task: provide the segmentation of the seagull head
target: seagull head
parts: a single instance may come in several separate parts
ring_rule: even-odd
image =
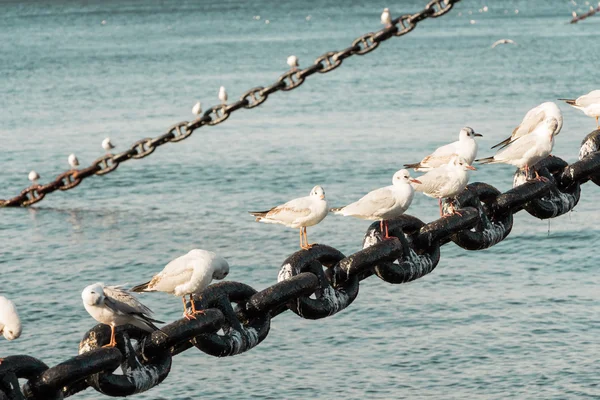
[[[316,185],[318,186],[313,187],[313,188],[310,193],[310,196],[314,196],[317,197],[322,200],[325,200],[325,193],[324,189],[320,186]]]
[[[21,323],[13,303],[9,300],[2,297],[0,297],[2,303],[4,303],[0,305],[6,310],[3,314],[3,320],[4,326],[0,329],[0,333],[8,340],[13,340],[19,338],[22,330]]]
[[[392,180],[393,184],[407,184],[414,183],[421,184],[421,182],[420,181],[416,179],[412,179],[408,170],[406,169],[401,169],[395,173]]]
[[[220,280],[224,279],[228,274],[229,272],[229,267],[230,269],[228,262],[223,258],[219,256],[216,256],[213,261],[214,265],[213,279]]]
[[[459,140],[463,140],[472,139],[475,137],[480,137],[484,136],[480,134],[475,132],[471,127],[466,127],[462,128],[459,134]]]
[[[99,305],[104,299],[103,283],[96,283],[91,285],[90,285],[85,288],[82,293],[82,299],[85,304],[92,306]]]
[[[539,107],[545,111],[548,117],[552,117],[551,119],[556,119],[557,124],[554,130],[554,135],[557,135],[562,130],[563,120],[562,113],[558,107],[555,102],[544,102]]]

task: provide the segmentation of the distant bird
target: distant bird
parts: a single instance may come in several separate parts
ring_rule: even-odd
[[[385,27],[389,27],[392,25],[392,21],[390,12],[388,8],[384,8],[384,9],[381,15],[381,23],[385,25]]]
[[[510,39],[502,39],[498,40],[492,44],[491,48],[495,48],[497,46],[501,44],[517,44],[516,42]]]
[[[584,114],[590,117],[595,117],[597,125],[597,129],[600,129],[599,119],[600,117],[600,90],[593,90],[587,94],[579,97],[575,100],[569,99],[559,99],[576,108],[584,112]]]
[[[68,162],[71,167],[71,168],[75,168],[79,166],[79,162],[77,158],[74,154],[70,154],[68,158]]]
[[[287,58],[287,63],[291,68],[294,72],[296,70],[299,65],[298,58],[294,55],[292,55]]]
[[[95,320],[111,327],[111,338],[109,343],[102,347],[113,347],[116,345],[115,334],[115,326],[130,324],[135,326],[148,332],[159,330],[154,324],[163,322],[150,318],[152,311],[128,292],[117,286],[105,286],[101,283],[96,283],[86,287],[82,293],[82,298],[85,309]]]
[[[225,105],[227,101],[228,98],[226,90],[224,86],[221,86],[219,90],[218,97],[222,104]]]
[[[552,134],[555,136],[559,134],[563,124],[563,117],[561,111],[555,103],[551,102],[545,102],[529,110],[521,122],[513,131],[510,137],[493,146],[492,149],[497,147],[504,148],[512,141],[522,136],[528,135],[532,132],[547,119],[555,119],[557,122],[556,131]]]
[[[529,168],[548,156],[551,152],[554,144],[554,138],[559,122],[554,118],[547,118],[530,133],[526,135],[518,137],[507,144],[492,157],[488,157],[477,161],[483,164],[494,163],[501,163],[513,165],[520,169],[524,168],[527,176],[529,175]],[[536,179],[545,180],[539,176],[536,170]]]
[[[13,340],[18,338],[21,334],[22,329],[20,320],[13,302],[2,296],[0,296],[0,333],[8,340]]]
[[[402,169],[393,174],[392,185],[374,190],[370,192],[357,201],[346,206],[338,208],[332,208],[331,211],[336,214],[346,216],[351,216],[368,220],[380,220],[380,231],[385,239],[389,238],[387,220],[402,215],[409,208],[414,196],[414,190],[410,182],[421,184],[419,180],[411,178],[407,169]]]
[[[448,163],[453,156],[457,155],[461,157],[470,165],[476,157],[478,149],[478,146],[475,137],[481,137],[482,135],[475,132],[471,127],[463,127],[459,133],[459,140],[440,147],[431,154],[427,156],[418,163],[408,164],[403,164],[407,168],[412,168],[416,171],[424,172]]]
[[[35,184],[39,183],[37,182],[40,178],[40,175],[35,171],[33,170],[31,171],[30,171],[28,175],[28,179],[34,184]]]
[[[114,149],[115,147],[112,143],[110,138],[108,137],[102,141],[102,147],[105,151],[110,152],[110,150]]]
[[[282,205],[274,207],[267,211],[248,212],[256,217],[256,221],[260,222],[276,224],[281,224],[291,228],[300,228],[300,247],[303,249],[309,249],[314,245],[308,243],[306,227],[315,225],[319,223],[327,216],[328,212],[327,202],[325,198],[325,190],[320,186],[315,186],[308,196],[294,199]]]
[[[439,207],[441,216],[444,216],[442,209],[441,199],[455,197],[463,191],[468,183],[469,179],[469,170],[477,170],[473,166],[469,165],[465,160],[458,156],[453,156],[449,163],[431,170],[424,175],[417,177],[421,183],[414,186],[415,190],[421,192],[429,197],[438,198]]]
[[[199,101],[193,106],[192,111],[192,113],[196,115],[200,115],[202,113],[202,109],[201,102]]]
[[[471,23],[469,24],[476,24],[476,20],[471,19],[469,22]]]
[[[194,249],[186,254],[175,259],[168,263],[161,272],[154,276],[150,281],[132,288],[131,292],[163,292],[182,297],[184,309],[184,317],[188,319],[195,319],[194,314],[198,313],[203,314],[202,310],[196,310],[194,300],[192,294],[198,295],[210,284],[213,279],[222,280],[229,274],[229,263],[222,257],[213,252],[200,249]],[[187,313],[186,300],[185,295],[190,295],[192,313]]]

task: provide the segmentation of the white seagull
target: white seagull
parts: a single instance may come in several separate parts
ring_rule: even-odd
[[[202,109],[201,102],[199,101],[193,106],[192,111],[192,113],[196,115],[200,115],[202,113]]]
[[[227,101],[228,98],[226,90],[224,86],[221,86],[219,90],[218,97],[222,104],[225,105]]]
[[[584,112],[585,116],[593,117],[596,119],[597,129],[600,129],[599,119],[600,117],[600,90],[595,90],[585,95],[581,96],[574,100],[570,99],[558,99],[564,101],[568,104]]]
[[[37,182],[40,178],[40,176],[36,171],[32,170],[33,171],[30,171],[28,175],[28,179],[34,184],[37,184]]]
[[[160,329],[153,324],[163,322],[150,318],[152,311],[128,292],[120,287],[116,286],[105,286],[101,283],[95,283],[85,288],[82,293],[82,298],[85,309],[95,320],[111,327],[111,338],[110,343],[102,347],[113,347],[116,345],[115,334],[115,327],[121,325],[130,324],[149,332]]]
[[[476,157],[478,149],[478,146],[475,137],[481,137],[482,135],[475,132],[471,127],[463,127],[459,134],[459,140],[449,144],[442,146],[437,149],[418,163],[403,165],[408,168],[414,168],[415,171],[425,172],[443,165],[447,164],[454,155],[461,157],[470,165]]]
[[[105,151],[110,152],[110,150],[114,149],[115,147],[112,143],[110,138],[108,137],[102,141],[102,147]]]
[[[297,56],[293,55],[290,55],[287,59],[287,63],[291,68],[294,72],[296,70],[299,65],[298,59]]]
[[[75,154],[70,154],[68,158],[68,162],[71,167],[71,168],[75,168],[79,166],[79,162]]]
[[[21,334],[22,329],[20,320],[13,302],[2,296],[0,296],[0,334],[4,336],[8,340],[13,340],[18,338]]]
[[[402,215],[409,208],[414,196],[414,189],[411,185],[411,182],[418,184],[422,182],[410,177],[409,170],[402,169],[393,174],[392,185],[374,190],[370,192],[357,201],[346,206],[338,208],[332,208],[331,211],[339,215],[355,217],[368,220],[380,220],[380,231],[386,239],[389,238],[387,220]]]
[[[477,170],[473,166],[469,165],[465,160],[458,156],[453,156],[448,164],[439,167],[431,170],[417,179],[422,183],[415,186],[415,190],[421,192],[427,196],[438,199],[440,210],[440,215],[444,216],[442,209],[441,198],[454,197],[463,191],[468,183],[469,177],[469,170]]]
[[[389,27],[392,25],[392,21],[390,12],[388,8],[384,8],[384,9],[381,15],[381,23],[385,25],[385,27]]]
[[[513,165],[520,169],[524,167],[527,176],[529,172],[529,168],[548,156],[551,152],[553,147],[555,132],[559,123],[555,118],[547,118],[532,132],[524,136],[521,136],[508,143],[505,147],[499,150],[495,156],[477,160],[475,160],[483,164],[492,163],[503,163]],[[540,179],[539,175],[536,170],[536,178]]]
[[[529,110],[521,122],[513,131],[510,137],[491,147],[493,148],[500,147],[501,149],[505,147],[511,142],[518,138],[529,134],[542,125],[545,120],[552,119],[557,121],[555,132],[552,134],[555,136],[559,134],[563,124],[563,117],[561,111],[555,103],[551,102],[545,102]]]
[[[192,295],[201,293],[211,282],[214,279],[220,280],[225,278],[229,272],[229,263],[222,257],[213,252],[200,249],[193,249],[188,253],[173,260],[166,265],[162,271],[153,277],[150,281],[132,288],[131,292],[162,292],[171,294],[182,298],[184,309],[184,317],[188,319],[195,319],[194,314],[198,313],[203,314],[202,310],[196,310],[194,300]],[[187,312],[186,301],[185,295],[189,295],[192,309],[192,314]]]
[[[249,213],[256,217],[257,222],[281,224],[291,228],[300,228],[300,247],[303,249],[310,249],[313,245],[308,243],[306,227],[315,225],[319,223],[327,216],[328,212],[327,202],[325,198],[325,190],[320,186],[315,186],[308,196],[294,199],[282,205],[274,207],[267,211],[251,212]]]
[[[491,48],[495,48],[497,46],[501,44],[517,44],[516,42],[510,39],[502,39],[498,40],[492,44]]]

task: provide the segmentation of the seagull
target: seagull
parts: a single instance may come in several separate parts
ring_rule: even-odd
[[[483,164],[494,163],[503,163],[513,165],[520,169],[524,168],[527,176],[529,172],[529,167],[535,164],[546,157],[551,153],[554,143],[554,137],[559,123],[556,118],[548,118],[538,125],[534,131],[527,135],[518,137],[510,142],[497,152],[496,156],[475,160]],[[541,178],[536,170],[536,179],[546,180]]]
[[[175,259],[168,263],[161,272],[154,276],[150,281],[132,288],[131,292],[163,292],[182,297],[184,308],[184,317],[189,320],[195,318],[194,314],[198,313],[202,314],[204,311],[196,310],[194,300],[192,295],[201,293],[211,282],[214,279],[220,280],[225,278],[229,272],[229,264],[225,259],[213,252],[200,249],[194,249],[186,254]],[[190,299],[192,310],[191,315],[187,311],[185,295],[190,295]]]
[[[402,169],[393,174],[392,185],[374,190],[370,192],[357,201],[346,206],[338,208],[332,208],[331,211],[336,214],[346,216],[352,216],[363,219],[380,221],[380,231],[384,236],[385,239],[389,238],[387,220],[401,215],[409,208],[414,196],[414,189],[410,183],[421,184],[419,180],[411,178],[407,169]]]
[[[111,338],[109,344],[102,347],[113,347],[116,345],[115,334],[115,327],[121,325],[130,324],[149,332],[160,330],[153,323],[163,323],[148,316],[153,312],[141,303],[130,293],[118,286],[106,286],[102,283],[96,283],[86,287],[82,293],[83,304],[87,312],[96,320],[111,327]]]
[[[491,48],[495,48],[497,46],[501,44],[517,44],[516,42],[510,39],[502,39],[498,40],[492,44]]]
[[[478,146],[475,137],[482,137],[482,135],[475,132],[471,127],[463,127],[459,134],[459,140],[449,144],[440,147],[433,152],[418,163],[408,164],[403,164],[407,168],[412,168],[416,171],[424,172],[448,163],[452,157],[452,156],[457,155],[461,157],[470,165],[476,157],[478,149]]]
[[[2,335],[8,340],[13,340],[18,338],[21,334],[21,323],[15,307],[12,301],[9,300],[2,296],[0,296],[0,335]],[[2,364],[3,359],[0,357],[0,364]]]
[[[293,55],[290,55],[287,59],[287,64],[291,67],[292,71],[295,71],[299,65],[299,64],[297,56]]]
[[[112,143],[110,138],[108,137],[102,141],[102,147],[105,151],[110,152],[110,150],[114,149],[115,147]]]
[[[381,23],[385,25],[386,28],[391,26],[392,24],[391,16],[390,12],[388,8],[384,8],[384,9],[381,15]]]
[[[192,111],[192,113],[196,115],[200,115],[202,113],[202,109],[201,102],[199,101],[193,106]]]
[[[221,86],[219,90],[218,97],[222,104],[225,105],[227,101],[228,98],[226,90],[224,86]]]
[[[469,177],[469,170],[477,170],[473,166],[469,165],[464,159],[456,155],[451,158],[449,163],[431,170],[417,179],[422,183],[414,186],[415,190],[421,192],[429,197],[438,198],[441,217],[445,216],[443,213],[441,199],[443,198],[454,197],[463,191],[468,183]],[[456,212],[453,210],[452,215]]]
[[[314,245],[308,243],[306,227],[315,225],[319,223],[327,216],[328,212],[327,202],[325,198],[325,190],[320,186],[315,186],[308,196],[294,199],[282,205],[277,206],[267,211],[248,212],[256,217],[257,222],[281,224],[291,228],[300,228],[300,247],[305,250],[309,249]]]
[[[585,95],[581,96],[574,100],[570,99],[559,99],[576,108],[584,112],[584,114],[590,117],[596,118],[597,128],[600,129],[599,119],[600,117],[600,90],[595,90]]]
[[[37,185],[38,183],[36,182],[40,179],[40,175],[35,171],[33,170],[29,172],[28,177],[28,178],[32,183]]]
[[[555,136],[559,134],[563,124],[563,119],[561,111],[555,103],[551,102],[545,102],[529,110],[521,122],[513,131],[510,137],[491,147],[493,148],[500,147],[501,149],[505,147],[511,142],[520,137],[531,133],[547,119],[555,119],[557,122],[556,131],[552,134]]]
[[[73,169],[79,166],[79,162],[77,158],[74,154],[70,154],[68,158],[68,162],[71,167]]]

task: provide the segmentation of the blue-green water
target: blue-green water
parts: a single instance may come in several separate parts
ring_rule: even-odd
[[[392,174],[407,162],[414,162],[439,145],[456,139],[461,127],[468,125],[483,133],[479,156],[491,155],[490,146],[507,137],[528,109],[544,101],[576,96],[598,88],[598,17],[569,26],[570,12],[588,5],[544,0],[488,2],[489,12],[479,12],[485,2],[464,0],[447,17],[422,22],[412,34],[388,41],[370,55],[348,59],[337,71],[312,77],[297,91],[275,94],[259,108],[237,112],[220,126],[202,128],[183,143],[166,145],[144,160],[130,161],[108,176],[91,178],[72,191],[52,194],[32,209],[0,209],[0,293],[16,301],[24,326],[23,336],[14,342],[0,341],[0,356],[31,353],[51,366],[77,354],[79,339],[95,323],[81,305],[80,291],[92,282],[137,284],[145,280],[175,257],[197,247],[217,251],[231,262],[229,278],[261,289],[274,283],[282,261],[298,248],[296,230],[256,223],[246,210],[264,208],[308,193],[315,184],[324,185],[331,206],[343,205],[370,190],[390,183]],[[346,310],[323,321],[306,321],[289,312],[274,320],[267,340],[248,353],[220,360],[192,350],[176,357],[169,377],[159,386],[136,399],[253,398],[510,398],[599,398],[598,376],[599,296],[597,187],[587,183],[576,211],[548,223],[520,212],[509,238],[490,249],[471,253],[451,244],[443,247],[441,263],[433,273],[413,283],[393,287],[375,278],[363,281],[357,300]],[[29,184],[26,173],[35,168],[46,182],[68,168],[67,156],[74,151],[85,166],[103,153],[99,143],[108,135],[121,150],[140,138],[162,134],[172,123],[192,118],[190,109],[198,99],[207,107],[217,103],[217,89],[223,84],[233,100],[253,86],[270,84],[287,69],[286,57],[295,53],[304,67],[324,51],[345,49],[357,35],[379,29],[379,13],[387,5],[395,15],[422,10],[424,1],[345,3],[332,1],[284,2],[252,1],[162,1],[0,2],[0,198],[12,197]],[[309,238],[349,254],[359,250],[368,222],[331,216],[309,231]],[[595,127],[593,120],[561,103],[565,121],[553,154],[575,162],[581,139]],[[171,321],[181,316],[180,300],[160,293],[141,296],[161,320]],[[471,176],[505,191],[512,185],[512,166],[484,166]],[[408,213],[429,222],[437,218],[437,201],[417,195]],[[513,38],[519,45],[489,48],[499,38]],[[102,396],[90,389],[76,397],[93,400]]]

